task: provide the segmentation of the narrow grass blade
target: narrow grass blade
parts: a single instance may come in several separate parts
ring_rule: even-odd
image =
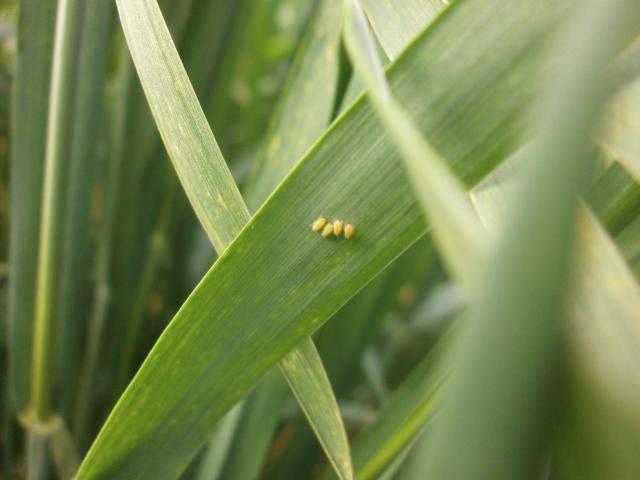
[[[383,2],[376,0],[361,0],[362,7],[370,21],[373,29],[389,59],[395,59],[404,49],[447,4],[446,0],[392,0]]]
[[[118,9],[127,42],[156,123],[175,168],[198,218],[216,249],[221,253],[240,231],[249,218],[249,214],[210,129],[172,41],[157,4],[154,0],[117,1]],[[148,39],[156,37],[159,48],[149,49]]]
[[[624,44],[631,26],[624,23],[630,14],[631,2],[602,3],[594,1],[585,6],[561,45],[563,64],[550,90],[543,116],[540,141],[532,151],[532,166],[512,209],[496,254],[488,263],[471,304],[468,319],[458,340],[456,366],[444,393],[442,414],[431,433],[417,449],[409,478],[523,478],[539,458],[546,419],[560,352],[561,320],[563,316],[563,293],[567,291],[578,201],[577,196],[586,167],[587,146],[604,93],[604,67]],[[523,243],[529,245],[525,256],[521,250]],[[491,378],[501,378],[500,383],[488,383]],[[503,456],[508,449],[509,459]]]
[[[582,455],[559,459],[560,471],[565,468],[567,463],[594,478],[635,478],[640,470],[635,458],[627,448],[628,442],[640,435],[640,421],[631,406],[637,404],[640,393],[640,382],[633,367],[640,337],[636,319],[640,306],[640,292],[637,284],[612,240],[586,208],[582,208],[578,225],[579,245],[576,278],[577,284],[570,301],[571,321],[565,331],[571,354],[571,370],[578,379],[572,382],[572,386],[579,385],[578,393],[573,395],[571,430],[581,432],[571,443],[579,446]],[[486,224],[494,231],[502,231],[504,212],[513,194],[514,175],[519,169],[505,164],[509,167],[495,179],[493,174],[482,190],[474,193],[474,202]],[[559,449],[558,455],[566,456],[566,445]],[[575,459],[582,456],[580,464],[575,466]],[[576,421],[583,424],[580,429],[576,427]]]
[[[254,171],[246,189],[247,204],[253,211],[264,201],[329,124],[337,88],[340,58],[340,41],[343,9],[339,1],[323,0],[318,6],[312,17],[306,34],[298,50],[285,87],[271,119],[269,129],[255,162]],[[243,414],[247,419],[241,425],[244,429],[239,432],[236,446],[226,468],[225,478],[252,479],[258,474],[258,468],[267,452],[267,446],[273,435],[286,397],[284,384],[276,379],[264,382],[251,394],[261,400],[250,401]],[[253,419],[259,420],[260,428],[248,427],[253,424]],[[259,412],[254,409],[263,409],[266,403],[270,407]],[[249,435],[247,440],[242,439],[243,435]]]
[[[222,420],[214,433],[214,437],[206,449],[206,453],[198,470],[196,480],[217,480],[221,475],[229,449],[231,448],[233,436],[235,432],[243,410],[244,402],[239,402]]]
[[[155,1],[117,2],[126,38],[153,114],[168,151],[196,214],[217,251],[221,253],[250,219],[248,211],[233,180],[206,120],[170,36],[159,9]],[[325,374],[319,357],[313,356],[301,366],[309,369],[308,376],[299,376],[299,364],[285,364],[282,369],[290,384],[294,385],[302,402],[312,398],[301,393],[312,387],[307,378],[322,380],[322,387],[326,393],[322,396],[315,396],[313,405],[302,407],[309,416],[315,415],[324,408],[337,414],[309,418],[319,433],[329,455],[343,451],[334,463],[342,466],[349,457],[348,443],[343,433],[344,442],[333,445],[326,443],[325,431],[333,432],[344,429],[341,422],[334,422],[339,413],[329,382]],[[153,35],[159,48],[149,55],[147,46]],[[300,354],[304,356],[308,350],[303,350]]]
[[[41,199],[48,105],[56,5],[55,0],[23,0],[20,5],[12,114],[11,149],[11,218],[9,264],[8,321],[9,361],[11,393],[16,411],[23,411],[28,405],[32,359],[33,323]]]
[[[418,127],[392,96],[383,72],[382,65],[375,50],[375,46],[364,15],[355,0],[346,0],[345,41],[356,71],[368,90],[369,98],[378,117],[403,157],[413,186],[432,224],[434,239],[454,278],[469,286],[487,247],[487,242],[480,224],[472,208],[463,185],[423,137]]]
[[[340,40],[343,8],[338,0],[323,0],[313,17],[308,32],[298,53],[286,87],[277,107],[262,149],[256,160],[256,169],[247,189],[247,203],[250,209],[255,210],[268,196],[327,127],[331,118],[336,93],[340,58]]]
[[[616,244],[620,250],[638,280],[640,281],[640,215],[616,238]]]
[[[286,378],[324,449],[328,452],[328,456],[340,478],[344,480],[353,479],[353,474],[348,441],[337,403],[331,389],[326,389],[330,384],[318,353],[311,339],[307,338],[300,343],[296,349],[284,358],[280,365],[282,369],[286,369]],[[331,414],[334,418],[324,418]],[[332,409],[326,406],[332,404]]]
[[[323,322],[425,231],[423,216],[404,177],[401,163],[364,101],[359,101],[344,114],[306,155],[207,274],[168,327],[119,402],[80,468],[79,477],[140,475],[173,476],[180,472],[201,446],[215,423],[266,371]],[[549,32],[567,12],[568,3],[529,1],[526,9],[507,1],[480,0],[453,5],[401,56],[389,72],[391,87],[398,99],[413,98],[406,106],[435,147],[449,160],[466,184],[474,185],[511,151],[520,131],[519,112],[530,98],[541,68],[548,65],[541,55]],[[324,240],[307,227],[320,213],[354,222],[358,231],[351,242]],[[415,99],[412,93],[428,80],[434,87]],[[509,21],[491,22],[494,7],[500,9]],[[469,101],[474,105],[475,116],[464,116]],[[496,103],[495,98],[509,98],[508,102]]]
[[[282,83],[291,64],[290,60],[295,51],[303,31],[308,25],[309,15],[319,0],[265,0],[258,2],[251,0],[235,0],[234,17],[237,21],[228,31],[219,71],[215,79],[215,88],[207,99],[205,107],[206,115],[215,130],[217,139],[221,142],[227,160],[231,165],[245,155],[254,155],[253,149],[262,138]]]
[[[587,200],[611,235],[615,236],[622,232],[633,220],[636,216],[640,202],[640,183],[635,182],[632,178],[619,163],[614,163],[609,167],[590,190],[587,196]]]
[[[52,66],[43,191],[37,278],[36,287],[30,409],[35,421],[47,421],[52,413],[52,403],[55,351],[55,326],[57,283],[59,276],[65,188],[65,178],[69,152],[68,139],[72,114],[72,99],[77,60],[76,51],[84,3],[79,0],[62,0],[58,5]]]
[[[372,480],[377,478],[407,449],[414,443],[427,424],[433,417],[442,394],[442,385],[447,375],[445,370],[437,366],[445,346],[444,338],[437,347],[417,366],[384,406],[378,414],[374,423],[360,436],[356,440],[353,447],[353,458],[357,480]],[[333,477],[327,471],[322,480],[327,480]]]
[[[96,396],[95,382],[99,358],[102,347],[106,320],[112,294],[112,255],[114,248],[117,206],[120,192],[120,177],[125,157],[124,146],[124,139],[127,123],[127,105],[128,95],[121,95],[113,108],[112,117],[115,123],[123,127],[114,130],[110,136],[111,156],[104,173],[104,205],[98,228],[96,244],[95,263],[94,302],[89,316],[87,328],[87,337],[82,369],[79,379],[76,396],[76,404],[73,423],[74,435],[80,451],[86,451],[90,427],[90,419],[96,414],[92,410]],[[120,44],[119,53],[119,61],[116,72],[115,88],[124,93],[129,91],[131,84],[135,79],[132,65],[128,56],[123,55],[125,46]]]
[[[600,138],[599,143],[606,152],[623,166],[636,182],[640,182],[640,80],[636,81],[628,85],[609,103],[607,111],[606,130]]]
[[[245,400],[245,404],[230,453],[223,472],[223,479],[228,480],[252,480],[258,478],[262,464],[268,452],[271,442],[279,423],[283,406],[289,394],[289,387],[278,370],[273,370],[265,376],[251,395]]]
[[[92,189],[95,184],[98,162],[98,149],[103,102],[102,96],[112,22],[115,11],[113,4],[99,0],[86,0],[83,18],[78,21],[82,23],[82,35],[78,66],[78,87],[75,94],[73,118],[71,129],[69,165],[65,204],[63,240],[59,298],[57,316],[60,320],[57,329],[56,375],[62,396],[60,403],[63,413],[68,417],[74,394],[74,387],[77,383],[79,361],[84,319],[89,312],[83,303],[88,296],[90,224],[90,210]]]

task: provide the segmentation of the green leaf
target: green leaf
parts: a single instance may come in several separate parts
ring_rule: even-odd
[[[336,92],[340,59],[340,40],[343,10],[340,1],[323,0],[312,17],[308,30],[296,55],[284,89],[271,120],[269,129],[257,156],[253,174],[246,188],[246,198],[250,209],[255,210],[268,196],[327,127],[333,111]],[[272,378],[261,383],[253,393],[244,411],[235,445],[225,471],[225,478],[248,480],[257,477],[259,466],[267,452],[268,443],[274,434],[286,396],[286,387],[282,381]]]
[[[153,115],[166,147],[196,214],[217,251],[222,253],[242,226],[249,221],[249,213],[232,178],[183,67],[157,4],[152,0],[117,3],[125,35]],[[330,384],[317,354],[300,363],[300,355],[304,356],[310,350],[306,348],[300,352],[292,352],[293,359],[281,367],[289,383],[296,386],[296,395],[302,402],[313,400],[311,405],[302,405],[327,451],[335,465],[341,466],[339,472],[348,479],[349,469],[344,469],[344,464],[351,464],[346,434],[336,437],[336,431],[345,430],[339,418],[339,413]],[[124,354],[128,356],[133,347],[131,341],[126,341]],[[149,52],[148,45],[154,40],[158,46]],[[318,384],[326,394],[317,395]],[[318,417],[324,407],[328,412]],[[308,375],[300,375],[301,367]],[[304,394],[308,390],[315,395]]]
[[[17,31],[17,43],[11,137],[11,218],[9,268],[8,319],[9,323],[10,369],[9,377],[12,384],[12,397],[17,411],[22,411],[28,404],[32,358],[33,320],[35,297],[35,281],[37,265],[45,143],[56,5],[55,0],[23,0],[20,6]]]
[[[64,215],[64,226],[59,298],[57,313],[59,320],[57,335],[56,370],[58,383],[62,396],[61,404],[64,413],[68,414],[72,401],[74,391],[72,387],[77,381],[81,344],[82,321],[88,310],[83,303],[87,296],[89,271],[90,215],[91,195],[99,162],[97,146],[100,140],[100,128],[103,104],[103,91],[108,50],[115,5],[99,0],[88,0],[80,21],[82,33],[78,63],[78,87],[75,93],[73,119],[71,128],[70,153]]]
[[[343,10],[340,1],[332,0],[323,0],[313,17],[311,25],[296,58],[282,97],[279,101],[263,146],[256,160],[256,167],[253,178],[247,188],[247,202],[251,210],[255,210],[268,196],[327,127],[333,112],[338,77],[340,40]]]
[[[615,160],[619,162],[636,181],[640,183],[640,81],[636,81],[626,86],[609,104],[607,111],[606,130],[599,142],[603,149]]]
[[[587,196],[588,201],[601,221],[610,233],[615,236],[624,230],[633,220],[636,216],[640,202],[640,183],[635,182],[632,178],[619,163],[614,163],[609,167],[590,190]]]
[[[250,218],[248,211],[229,171],[180,60],[156,2],[149,0],[137,0],[128,2],[117,1],[118,10],[127,42],[158,129],[181,182],[199,220],[217,251],[222,252],[235,237]],[[159,48],[149,48],[149,40],[154,38]]]
[[[47,422],[53,413],[52,401],[54,377],[57,287],[61,263],[61,239],[63,231],[63,217],[69,148],[68,139],[72,117],[72,103],[77,62],[77,46],[80,33],[80,20],[85,4],[78,0],[61,0],[57,9],[47,126],[42,204],[34,318],[33,356],[31,386],[30,413],[35,421]]]
[[[579,446],[581,455],[589,457],[580,460],[582,472],[596,478],[636,478],[640,471],[640,467],[627,445],[635,438],[640,438],[640,424],[632,406],[638,403],[640,395],[640,382],[633,367],[637,362],[637,346],[640,342],[640,332],[636,325],[637,312],[640,308],[640,290],[614,243],[587,209],[582,208],[578,226],[579,243],[576,277],[577,284],[570,303],[571,321],[566,333],[570,347],[572,371],[579,380],[571,383],[579,385],[579,391],[572,397],[575,404],[572,408],[571,427],[581,433],[574,442]],[[506,205],[510,202],[517,165],[501,165],[499,175],[492,175],[490,183],[485,181],[482,189],[474,193],[474,200],[486,225],[494,231],[503,230],[502,222]],[[565,469],[565,459],[558,462]],[[576,422],[583,424],[581,428],[576,428]]]
[[[340,478],[345,479],[353,479],[353,474],[349,446],[339,409],[332,392],[325,387],[330,383],[324,370],[316,367],[321,364],[320,356],[310,338],[306,338],[289,354],[280,363],[281,369],[286,370],[286,378],[324,449],[328,452],[328,456]],[[333,415],[333,418],[324,418],[328,415]],[[334,408],[326,408],[330,404]]]
[[[386,131],[402,155],[409,177],[426,213],[431,221],[433,229],[432,235],[444,259],[454,278],[468,286],[476,273],[478,262],[482,261],[487,244],[482,228],[472,208],[463,185],[425,139],[411,118],[392,96],[363,13],[355,0],[346,0],[347,11],[345,23],[345,42],[358,75],[368,90],[368,97]]]
[[[441,340],[438,346],[415,367],[409,376],[385,404],[378,414],[375,421],[355,442],[353,448],[353,458],[357,480],[376,479],[406,450],[415,442],[427,423],[433,416],[442,394],[442,385],[446,377],[446,371],[437,365],[447,342]],[[333,476],[327,473],[322,479],[327,479]]]
[[[398,255],[422,235],[426,229],[421,212],[407,184],[400,161],[364,102],[359,101],[316,143],[214,265],[171,322],[112,413],[80,469],[79,478],[101,475],[117,476],[138,475],[172,477],[181,471],[201,446],[212,426],[266,371],[323,322]],[[520,131],[519,113],[531,96],[540,68],[547,33],[566,12],[566,3],[530,1],[527,9],[500,0],[480,0],[455,4],[432,25],[393,66],[388,74],[393,93],[405,104],[423,132],[469,186],[477,182],[508,154]],[[357,233],[351,241],[323,239],[309,230],[309,224],[319,215],[342,218],[355,224]],[[492,6],[501,10],[508,21],[493,22]],[[433,86],[417,99],[412,94],[427,81]],[[474,116],[463,115],[470,102],[474,105]],[[472,38],[459,32],[474,32]]]
[[[216,480],[220,478],[229,449],[232,445],[232,440],[243,410],[244,402],[240,402],[231,410],[230,410],[220,422],[214,433],[214,437],[208,446],[201,464],[198,469],[197,480]]]
[[[531,150],[528,175],[524,177],[495,253],[482,273],[469,308],[469,317],[463,326],[452,356],[455,368],[445,388],[442,411],[433,429],[416,450],[409,478],[524,478],[541,455],[542,442],[549,433],[544,427],[550,415],[550,401],[559,365],[564,294],[568,289],[579,190],[587,168],[588,144],[605,91],[605,66],[623,45],[632,26],[624,23],[630,16],[631,2],[589,2],[576,17],[560,47],[562,65],[552,81],[540,120],[540,137]],[[503,456],[508,449],[509,459]],[[526,255],[521,249],[526,244]]]
[[[446,0],[393,0],[382,2],[378,0],[361,0],[363,9],[367,15],[374,31],[389,59],[395,59],[406,47],[447,4]]]

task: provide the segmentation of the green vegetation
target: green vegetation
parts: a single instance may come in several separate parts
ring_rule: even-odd
[[[387,0],[15,0],[0,4],[0,323],[1,377],[0,478],[265,480],[288,479],[640,479],[640,286],[640,67],[640,11],[633,0]],[[353,235],[312,232],[311,225],[319,216],[353,226]]]

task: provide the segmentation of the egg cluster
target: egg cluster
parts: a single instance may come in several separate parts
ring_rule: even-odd
[[[323,217],[319,217],[311,224],[311,230],[315,232],[320,233],[322,237],[327,238],[334,236],[339,237],[340,235],[344,235],[344,239],[348,239],[352,238],[355,232],[355,227],[351,224],[337,219],[329,222]]]

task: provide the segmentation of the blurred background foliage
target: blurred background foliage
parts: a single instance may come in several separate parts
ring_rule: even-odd
[[[112,1],[100,6],[89,0],[80,14],[73,78],[74,102],[69,122],[73,147],[89,160],[68,166],[61,255],[62,277],[58,288],[55,371],[53,404],[73,439],[73,449],[60,440],[62,459],[75,449],[82,459],[115,403],[167,325],[217,258],[187,199],[165,151],[132,62]],[[323,0],[160,0],[159,4],[185,68],[223,154],[241,191],[246,194],[265,154],[285,98]],[[469,301],[431,235],[425,235],[410,246],[331,317],[313,337],[336,395],[350,440],[368,429],[394,394],[410,396],[426,390],[420,373],[432,367],[425,359],[466,310]],[[316,478],[327,474],[327,462],[308,422],[281,378],[271,372],[252,391],[225,448],[209,442],[188,466],[182,478],[281,479]],[[609,101],[595,140],[598,160],[584,197],[616,245],[615,249],[638,280],[640,274],[640,84],[636,41],[620,64],[625,80]],[[24,477],[26,469],[25,435],[18,416],[26,405],[26,389],[8,369],[9,345],[13,340],[8,326],[10,212],[19,212],[11,202],[22,202],[11,190],[10,140],[19,1],[0,2],[0,315],[2,436],[0,440],[4,478]],[[570,377],[564,386],[577,407],[563,413],[551,468],[545,456],[542,479],[600,478],[597,452],[620,467],[632,458],[638,430],[619,428],[629,417],[611,410],[605,425],[587,422],[612,405],[581,377]],[[343,45],[339,46],[328,124],[340,115],[359,90]],[[406,28],[412,34],[393,48],[378,45],[384,63],[392,61],[414,35],[424,30],[426,19]],[[387,464],[371,478],[410,478],[410,471]],[[65,476],[56,456],[43,475]],[[374,32],[383,38],[372,12],[376,5],[366,8]],[[80,88],[88,71],[96,75],[89,91]],[[446,7],[446,2],[424,0],[436,11]],[[640,472],[633,465],[618,478],[633,478],[627,472]],[[54,24],[44,30],[51,46]],[[629,361],[638,360],[638,350],[629,352]],[[599,439],[621,433],[612,443]],[[583,396],[596,398],[593,402],[581,402]],[[493,187],[482,183],[476,192]],[[30,351],[16,353],[30,359]],[[640,321],[640,311],[629,315]]]

